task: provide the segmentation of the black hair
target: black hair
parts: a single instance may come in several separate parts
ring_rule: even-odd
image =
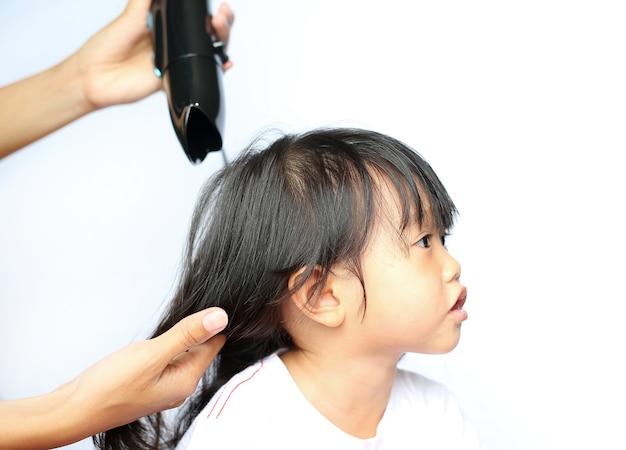
[[[377,181],[382,175],[399,194],[403,229],[414,219],[420,226],[427,215],[436,229],[445,231],[452,227],[457,211],[443,185],[429,164],[417,153],[402,142],[378,132],[350,128],[316,129],[300,135],[283,135],[260,151],[253,145],[211,178],[201,191],[193,217],[179,286],[153,337],[162,334],[184,317],[211,306],[219,306],[229,314],[229,324],[224,333],[227,339],[220,353],[204,376],[197,390],[180,409],[175,425],[169,430],[161,413],[156,414],[100,435],[94,439],[100,449],[150,449],[173,448],[201,410],[221,386],[241,370],[280,349],[293,347],[292,339],[283,326],[282,305],[299,286],[289,290],[288,281],[293,272],[305,268],[302,284],[315,268],[322,268],[318,287],[323,285],[331,267],[338,263],[347,264],[360,277],[359,259],[365,247],[377,214]]]

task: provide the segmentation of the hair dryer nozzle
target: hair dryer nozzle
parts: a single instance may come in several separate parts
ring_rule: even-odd
[[[178,138],[182,145],[190,161],[194,163],[198,163],[204,160],[208,152],[221,150],[223,145],[220,131],[213,121],[198,106],[193,105],[189,106],[185,106],[182,113],[182,118],[183,124],[175,127]]]
[[[155,66],[161,73],[167,98],[171,120],[177,136],[187,156],[192,163],[201,163],[209,152],[222,150],[222,134],[224,123],[224,104],[222,100],[222,67],[213,45],[213,40],[206,29],[206,20],[208,9],[207,0],[153,0],[150,19],[155,49]]]

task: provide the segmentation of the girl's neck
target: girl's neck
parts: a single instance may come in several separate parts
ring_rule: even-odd
[[[281,355],[282,360],[302,393],[315,408],[330,421],[345,432],[356,437],[363,439],[374,437],[379,423],[383,416],[388,403],[396,371],[396,363],[391,361],[384,364],[339,353],[335,355],[321,354],[299,349],[293,349]]]

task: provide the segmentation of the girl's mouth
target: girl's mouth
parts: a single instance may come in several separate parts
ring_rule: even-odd
[[[463,308],[466,301],[467,295],[465,288],[459,297],[450,310],[450,314],[455,318],[458,323],[462,322],[466,320],[468,316],[467,312]]]
[[[467,294],[465,290],[461,293],[461,294],[456,302],[451,309],[452,310],[458,310],[462,309],[465,303],[467,296]]]

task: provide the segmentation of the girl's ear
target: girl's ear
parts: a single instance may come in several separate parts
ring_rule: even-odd
[[[290,299],[299,312],[309,319],[322,325],[333,328],[340,326],[344,321],[346,317],[346,304],[338,293],[337,284],[341,281],[337,277],[330,273],[324,285],[316,290],[316,285],[322,277],[322,267],[316,266],[308,277],[300,287],[294,293]],[[289,290],[293,290],[298,284],[302,282],[302,277],[305,276],[306,268],[301,268],[290,276],[288,283]]]

